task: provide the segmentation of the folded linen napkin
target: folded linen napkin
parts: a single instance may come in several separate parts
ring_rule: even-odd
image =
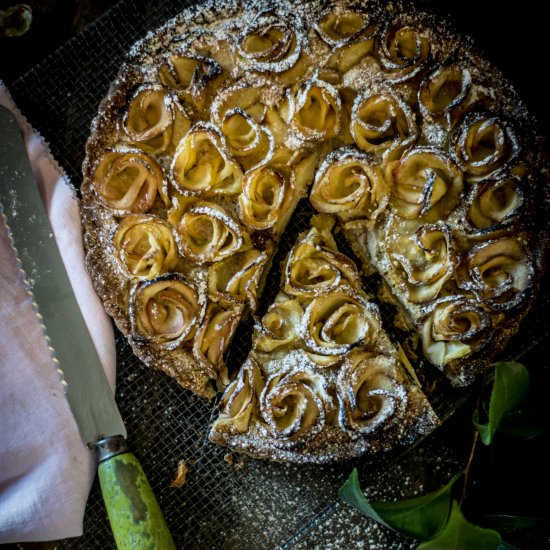
[[[84,510],[96,467],[94,453],[87,448],[81,439],[29,297],[18,274],[15,257],[9,242],[6,227],[0,219],[0,543],[53,540],[81,535]],[[4,84],[0,80],[0,103],[14,113],[23,131],[32,168],[51,222],[54,234],[78,302],[113,391],[115,383],[115,347],[112,327],[85,269],[78,199],[67,177],[53,158],[46,143],[18,111]],[[8,212],[10,205],[3,205]]]

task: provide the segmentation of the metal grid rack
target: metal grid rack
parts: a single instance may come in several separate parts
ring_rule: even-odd
[[[328,466],[300,466],[247,459],[244,468],[239,468],[239,459],[232,465],[225,460],[227,451],[210,443],[207,438],[208,427],[216,414],[216,403],[203,400],[182,389],[176,382],[143,366],[133,355],[124,337],[117,334],[117,400],[128,430],[130,443],[143,464],[178,546],[182,548],[287,548],[335,507],[337,491],[355,464],[350,462]],[[165,0],[143,4],[136,0],[123,0],[93,24],[9,87],[23,113],[50,144],[51,151],[77,188],[81,180],[80,170],[91,121],[111,81],[116,75],[125,54],[136,40],[190,5],[187,0]],[[60,543],[65,548],[115,548],[98,486],[93,487],[86,511],[83,537]],[[282,241],[274,266],[278,265],[313,212],[304,202],[299,208]],[[252,327],[247,323],[232,346],[227,363],[234,368],[240,364],[249,346]],[[437,413],[448,417],[469,392],[452,392],[447,389],[436,403]],[[399,453],[371,461],[355,461],[371,480],[392,461],[399,459]],[[169,484],[180,459],[184,459],[190,468],[187,484],[181,489],[170,488]],[[542,312],[549,302],[548,295],[538,302],[536,333],[531,335],[530,342],[548,333],[548,320]],[[516,343],[514,356],[520,353],[520,345]]]

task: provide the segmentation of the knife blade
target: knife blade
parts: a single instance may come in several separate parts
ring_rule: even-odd
[[[175,547],[157,502],[141,466],[126,444],[126,429],[69,280],[33,174],[19,126],[10,111],[0,106],[0,213],[4,219],[26,288],[33,301],[33,307],[42,327],[51,354],[65,389],[67,398],[85,444],[97,451],[99,462],[99,478],[110,521],[118,548],[171,548]]]

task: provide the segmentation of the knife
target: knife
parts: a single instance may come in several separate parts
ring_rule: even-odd
[[[26,287],[41,325],[55,364],[65,389],[67,398],[85,444],[96,451],[99,461],[98,472],[102,493],[117,546],[120,550],[151,549],[175,549],[174,543],[149,483],[139,462],[129,450],[126,441],[126,430],[92,340],[80,311],[60,254],[30,166],[21,131],[11,112],[0,105],[0,212],[6,224]],[[32,274],[32,288],[25,275]]]

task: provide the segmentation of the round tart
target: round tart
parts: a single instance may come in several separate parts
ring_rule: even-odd
[[[359,271],[380,276],[384,290],[378,295],[398,307],[400,326],[416,336],[422,360],[443,372],[453,385],[465,385],[490,367],[528,311],[542,274],[547,239],[543,211],[548,198],[547,168],[534,123],[511,84],[465,39],[432,16],[395,4],[342,0],[328,5],[316,0],[303,4],[286,1],[260,7],[256,2],[230,3],[180,15],[134,45],[94,119],[83,169],[82,208],[88,268],[106,308],[143,362],[174,377],[183,387],[208,398],[224,390],[221,416],[212,433],[213,440],[256,455],[285,460],[324,462],[392,447],[432,428],[436,420],[424,396],[410,377],[381,327],[371,334],[376,306],[361,290]],[[278,244],[300,199],[308,197],[315,211],[333,216],[361,266],[325,242],[327,229],[304,233],[283,265],[279,298],[258,320],[251,355],[238,373],[229,370],[223,359],[243,316],[259,314],[259,299]]]

